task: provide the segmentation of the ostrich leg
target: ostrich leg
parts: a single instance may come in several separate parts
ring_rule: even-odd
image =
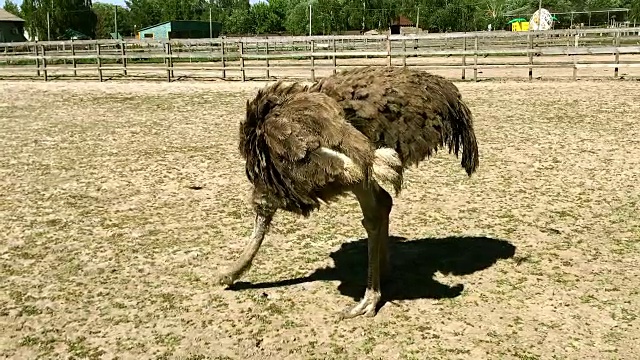
[[[381,290],[380,285],[381,271],[386,274],[389,270],[388,236],[389,220],[389,216],[392,206],[392,199],[390,195],[376,183],[372,183],[369,187],[364,186],[353,190],[360,204],[363,214],[363,218],[362,223],[368,235],[368,264],[367,285],[363,299],[357,304],[352,307],[348,308],[341,313],[341,318],[352,318],[361,315],[374,316],[377,305],[381,297]]]
[[[256,210],[256,214],[254,220],[254,228],[248,243],[239,259],[230,267],[219,275],[217,277],[216,282],[223,285],[230,285],[242,275],[246,271],[251,267],[252,262],[258,251],[267,232],[275,211],[262,211]]]

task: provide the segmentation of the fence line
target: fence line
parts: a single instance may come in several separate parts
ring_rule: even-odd
[[[533,79],[533,69],[554,68],[573,68],[573,78],[577,79],[578,69],[614,68],[614,77],[619,77],[619,68],[640,68],[640,32],[640,28],[615,28],[611,29],[578,29],[537,32],[486,32],[402,35],[301,36],[297,37],[148,40],[97,40],[0,43],[0,69],[0,73],[10,72],[7,77],[36,76],[48,81],[51,76],[78,76],[79,72],[93,72],[101,82],[105,76],[133,77],[136,71],[149,71],[166,74],[166,80],[193,75],[185,72],[219,72],[219,78],[239,78],[245,82],[249,70],[261,70],[263,75],[252,77],[272,79],[274,70],[298,70],[294,75],[278,77],[304,77],[315,81],[318,70],[328,70],[334,74],[338,68],[367,65],[390,66],[407,66],[432,70],[461,69],[461,79],[466,79],[466,70],[473,70],[473,80],[478,81],[478,72],[484,69],[506,69],[529,68],[528,78]],[[480,58],[484,59],[490,57],[500,57],[501,63],[479,63]],[[508,62],[502,58],[515,60],[526,58],[526,62]],[[598,60],[593,57],[611,56],[609,60]],[[541,61],[545,57],[552,57],[554,61]],[[587,57],[587,62],[580,62],[578,57]],[[473,63],[467,61],[472,55]],[[240,75],[230,76],[234,71]]]
[[[576,35],[584,36],[593,35],[606,35],[625,34],[629,36],[635,34],[640,36],[640,27],[632,28],[595,28],[573,29],[547,30],[543,32],[538,31],[516,32],[501,31],[483,32],[468,32],[434,33],[399,35],[326,35],[301,36],[243,37],[217,38],[187,39],[132,39],[124,40],[125,43],[142,45],[153,43],[161,44],[166,43],[189,43],[193,44],[204,43],[210,43],[219,44],[223,42],[266,43],[280,42],[287,43],[295,41],[300,42],[342,40],[350,41],[355,40],[384,40],[388,37],[392,40],[412,39],[423,40],[454,39],[473,38],[477,37],[498,39],[534,36],[543,36],[548,37],[567,36],[572,37]],[[106,39],[97,39],[93,40],[73,40],[76,45],[92,45],[97,44],[108,45],[124,41],[122,40]],[[70,44],[71,40],[53,40],[51,41],[38,41],[37,43],[47,46]],[[32,45],[37,42],[11,42],[7,43],[0,43],[0,47],[11,47]]]

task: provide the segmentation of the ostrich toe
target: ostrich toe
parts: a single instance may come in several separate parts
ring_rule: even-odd
[[[347,308],[340,313],[340,319],[347,319],[362,315],[369,317],[373,317],[375,314],[377,305],[381,298],[381,292],[367,289],[363,298],[359,303],[353,306]]]

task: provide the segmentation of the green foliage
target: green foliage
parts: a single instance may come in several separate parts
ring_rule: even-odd
[[[21,17],[22,17],[22,12],[20,8],[20,7],[10,0],[5,0],[4,9],[5,10],[10,13],[16,16]]]
[[[130,13],[129,16],[134,26],[139,29],[158,23],[162,21],[162,16],[163,8],[160,2],[156,0],[126,0],[125,3],[128,8]]]
[[[210,4],[203,0],[126,0],[125,3],[129,10],[131,23],[138,29],[153,25],[161,22],[173,20],[208,20]],[[218,11],[216,8],[216,16]]]
[[[22,17],[26,22],[26,27],[30,34],[35,34],[40,39],[46,40],[48,36],[48,22],[50,27],[51,40],[57,39],[68,29],[78,31],[90,37],[94,37],[97,20],[96,16],[89,6],[89,2],[84,0],[23,0],[21,7]]]
[[[123,36],[130,36],[134,34],[133,29],[133,25],[131,21],[131,14],[129,10],[120,6],[106,3],[94,3],[92,9],[97,18],[95,33],[96,38],[111,38],[110,34],[115,31],[116,10],[117,12],[117,31]]]
[[[248,0],[125,0],[126,7],[117,7],[118,19],[118,31],[125,36],[134,34],[139,29],[169,20],[209,20],[210,15],[212,20],[223,24],[223,34],[267,34],[285,32],[296,35],[309,34],[309,6],[312,6],[311,19],[311,34],[325,34],[340,33],[347,30],[387,30],[391,22],[400,15],[419,22],[420,28],[432,31],[462,31],[485,30],[490,23],[495,30],[504,28],[510,17],[534,12],[539,7],[539,0],[330,0],[265,0],[251,5]],[[53,40],[69,29],[77,30],[92,37],[109,38],[114,29],[114,4],[96,3],[90,8],[88,0],[24,0],[20,7],[10,0],[5,0],[4,9],[26,20],[26,30],[42,39],[47,39],[47,12],[50,16],[51,36]],[[553,12],[596,10],[625,7],[630,8],[628,20],[640,22],[640,0],[543,0],[543,7]],[[558,15],[561,26],[566,26],[571,21],[575,23],[606,23],[606,13],[589,15]]]
[[[270,33],[274,33],[282,30],[281,24],[282,20],[271,7],[268,3],[260,2],[251,7],[251,12],[250,16],[252,21],[253,32],[259,34]]]
[[[241,8],[235,8],[231,13],[225,20],[224,24],[225,26],[225,30],[230,33],[245,34],[251,32],[252,24],[251,14],[249,9]]]
[[[629,19],[630,21],[634,21],[640,23],[640,1],[636,0],[623,0],[619,2],[622,7],[630,8],[629,15]]]
[[[287,32],[294,35],[301,35],[308,34],[308,28],[309,24],[308,15],[309,3],[305,1],[302,1],[295,4],[290,4],[293,6],[287,14],[285,22],[285,27]]]

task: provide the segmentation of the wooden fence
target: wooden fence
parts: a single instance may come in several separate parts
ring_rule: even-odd
[[[331,36],[270,37],[156,40],[100,40],[0,43],[0,78],[38,77],[46,81],[52,78],[70,77],[83,78],[89,76],[101,80],[116,78],[163,78],[169,81],[182,78],[263,79],[286,78],[306,78],[312,80],[336,72],[339,68],[368,65],[389,66],[407,66],[430,70],[455,70],[461,79],[467,79],[467,71],[473,71],[472,78],[477,81],[479,73],[492,69],[523,69],[527,69],[530,81],[534,76],[534,70],[549,69],[572,69],[572,77],[577,79],[579,70],[599,68],[614,69],[612,76],[619,77],[620,69],[640,69],[640,28],[615,28],[611,29],[579,29],[538,32],[482,32],[409,35]]]

